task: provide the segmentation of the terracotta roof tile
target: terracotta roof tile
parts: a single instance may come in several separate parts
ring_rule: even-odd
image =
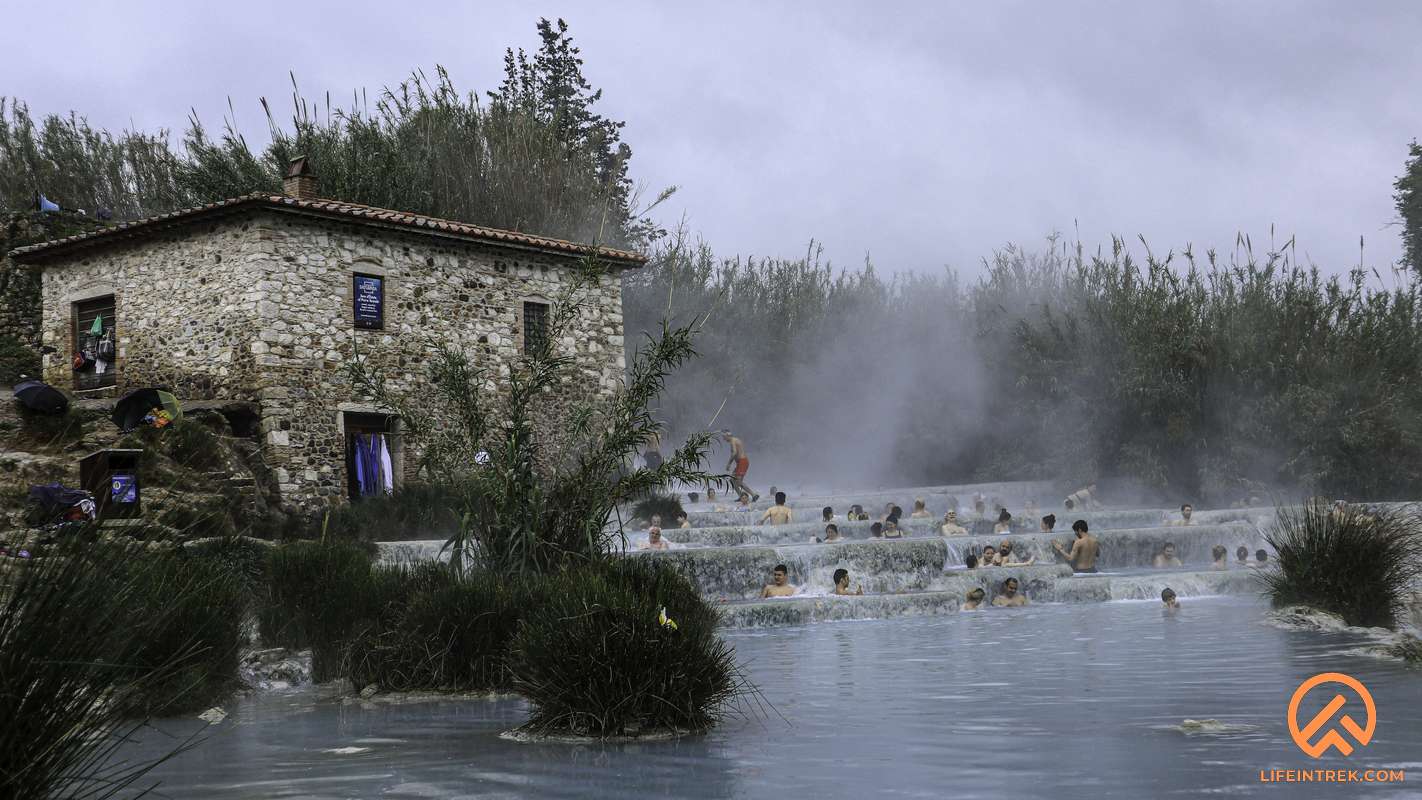
[[[108,228],[53,240],[12,250],[10,254],[20,259],[53,255],[79,248],[125,239],[136,238],[179,225],[197,221],[206,216],[228,212],[243,207],[266,208],[289,213],[294,211],[357,221],[375,221],[428,230],[437,230],[472,240],[572,255],[591,255],[629,265],[642,265],[647,259],[636,252],[577,243],[569,241],[328,199],[297,199],[282,194],[253,193],[246,195],[132,221],[122,222]]]

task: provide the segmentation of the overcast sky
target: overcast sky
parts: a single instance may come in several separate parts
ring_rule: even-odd
[[[484,91],[499,82],[505,46],[536,48],[536,17],[564,17],[582,48],[590,81],[605,90],[603,113],[626,121],[635,177],[652,192],[671,183],[682,188],[661,216],[670,223],[682,216],[722,254],[800,255],[813,237],[838,264],[855,265],[868,253],[882,269],[976,268],[982,258],[1007,241],[1035,245],[1053,229],[1080,236],[1089,245],[1142,233],[1159,252],[1187,244],[1229,250],[1240,230],[1260,243],[1297,234],[1300,252],[1331,271],[1357,264],[1359,236],[1367,238],[1366,262],[1385,267],[1399,256],[1391,187],[1413,138],[1422,136],[1422,3],[1191,2],[769,3],[363,3],[175,3],[13,4],[0,37],[0,95],[19,96],[36,112],[77,110],[103,126],[182,129],[190,106],[215,127],[230,95],[245,132],[262,139],[261,95],[284,103],[293,70],[308,97],[330,90],[339,103],[355,88],[393,85],[415,68],[444,64],[460,87]]]

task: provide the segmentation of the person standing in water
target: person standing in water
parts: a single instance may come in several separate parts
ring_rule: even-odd
[[[773,525],[790,524],[793,520],[793,512],[786,504],[786,496],[784,492],[778,492],[774,495],[776,503],[764,513],[758,524],[763,525],[768,522]]]
[[[758,500],[759,495],[746,484],[744,480],[749,468],[749,459],[743,442],[728,430],[723,430],[722,434],[724,439],[731,447],[732,451],[731,456],[727,463],[726,470],[731,471],[732,477],[731,485],[741,494],[749,495],[752,501]]]
[[[960,609],[966,611],[978,610],[983,604],[985,597],[985,591],[980,587],[975,587],[967,593],[965,601]]]
[[[1095,537],[1090,535],[1088,525],[1085,520],[1078,520],[1073,523],[1072,529],[1077,537],[1068,552],[1059,542],[1053,541],[1052,545],[1055,551],[1066,559],[1071,565],[1074,571],[1080,573],[1097,573],[1096,562],[1099,550],[1099,544]]]
[[[1071,510],[1078,508],[1086,510],[1094,506],[1101,505],[1095,496],[1097,484],[1093,483],[1078,490],[1067,497],[1064,502],[1065,508]]]
[[[644,545],[643,549],[649,550],[662,551],[669,549],[668,543],[662,539],[662,532],[660,527],[653,525],[648,532],[648,542]]]
[[[1016,578],[1009,577],[1003,582],[1001,592],[992,600],[992,605],[1002,607],[1016,607],[1028,605],[1026,596],[1018,592],[1019,585]]]
[[[849,587],[850,581],[848,569],[840,568],[833,573],[834,588],[833,593],[836,595],[863,595],[863,591],[862,584],[858,585],[854,591],[850,591]]]
[[[940,529],[941,534],[945,536],[967,535],[968,531],[957,523],[957,509],[950,509],[944,516]]]
[[[644,454],[644,461],[647,469],[652,470],[658,469],[663,465],[664,460],[660,452],[661,439],[659,433],[653,433],[647,442]]]
[[[774,567],[772,574],[772,583],[763,587],[762,598],[783,597],[793,596],[796,592],[796,587],[788,582],[788,570],[784,564],[779,564]]]
[[[1012,516],[1006,508],[1000,510],[998,520],[993,529],[994,534],[1010,533],[1011,525]]]
[[[1193,508],[1191,504],[1186,503],[1180,507],[1181,519],[1170,524],[1173,526],[1189,526],[1193,524],[1192,520]]]
[[[1153,559],[1153,566],[1156,568],[1172,568],[1184,566],[1179,558],[1178,559],[1175,543],[1167,541],[1163,544],[1162,549]]]
[[[1163,605],[1163,610],[1168,613],[1173,613],[1178,611],[1180,607],[1178,601],[1176,593],[1173,589],[1166,587],[1161,594],[1161,598]]]

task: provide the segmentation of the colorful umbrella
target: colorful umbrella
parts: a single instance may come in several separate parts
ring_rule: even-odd
[[[156,410],[167,414],[167,422],[175,422],[182,418],[181,406],[175,397],[165,389],[153,388],[143,388],[127,394],[116,403],[110,418],[122,431],[127,432],[144,423],[146,417]]]

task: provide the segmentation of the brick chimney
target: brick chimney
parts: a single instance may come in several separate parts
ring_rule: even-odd
[[[311,168],[310,162],[307,156],[303,155],[292,159],[289,164],[286,174],[283,180],[283,193],[293,198],[307,200],[317,199],[318,179]]]

